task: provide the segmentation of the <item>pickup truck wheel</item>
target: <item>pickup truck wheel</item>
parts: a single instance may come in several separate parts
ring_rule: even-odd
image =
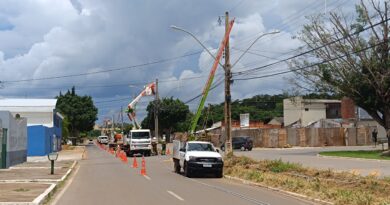
[[[187,177],[191,178],[192,174],[191,176],[191,171],[186,164],[185,162],[184,167],[184,175]]]
[[[176,159],[174,162],[174,169],[175,173],[180,173],[180,170],[181,168],[179,163]]]
[[[223,170],[221,170],[217,172],[216,175],[217,178],[222,178],[223,176]]]

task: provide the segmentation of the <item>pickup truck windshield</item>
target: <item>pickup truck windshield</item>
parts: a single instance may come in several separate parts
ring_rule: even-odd
[[[186,151],[215,151],[212,145],[211,144],[201,143],[189,143],[188,146],[188,150]]]
[[[149,132],[132,132],[131,135],[132,135],[132,139],[149,139],[150,137]]]

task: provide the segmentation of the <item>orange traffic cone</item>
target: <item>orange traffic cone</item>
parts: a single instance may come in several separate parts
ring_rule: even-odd
[[[166,152],[166,155],[170,155],[170,152],[169,147]]]
[[[146,175],[146,171],[145,160],[143,156],[142,157],[142,164],[141,171],[141,175],[145,176]]]
[[[127,163],[128,161],[127,157],[125,152],[121,152],[124,154],[122,154],[123,158],[122,162],[123,160],[123,163]]]
[[[138,165],[136,157],[134,156],[133,164],[132,167],[134,168],[138,168]]]
[[[127,163],[127,157],[125,152],[123,151],[121,151],[121,159],[123,163]]]

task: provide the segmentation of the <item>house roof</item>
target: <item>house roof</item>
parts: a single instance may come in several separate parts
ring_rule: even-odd
[[[0,97],[0,110],[7,110],[11,112],[53,112],[53,109],[54,111],[56,105],[57,99],[9,99],[5,98],[1,99]]]

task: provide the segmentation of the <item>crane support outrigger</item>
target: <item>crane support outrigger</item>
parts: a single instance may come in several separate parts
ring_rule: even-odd
[[[220,45],[218,52],[211,70],[209,76],[202,93],[202,97],[200,102],[196,113],[191,123],[191,126],[189,132],[190,135],[193,135],[195,131],[196,127],[206,100],[211,86],[214,79],[215,73],[218,67],[219,62],[221,58],[227,42],[228,42],[229,37],[234,23],[234,18],[231,22],[230,20],[228,32],[226,32],[224,37]]]

